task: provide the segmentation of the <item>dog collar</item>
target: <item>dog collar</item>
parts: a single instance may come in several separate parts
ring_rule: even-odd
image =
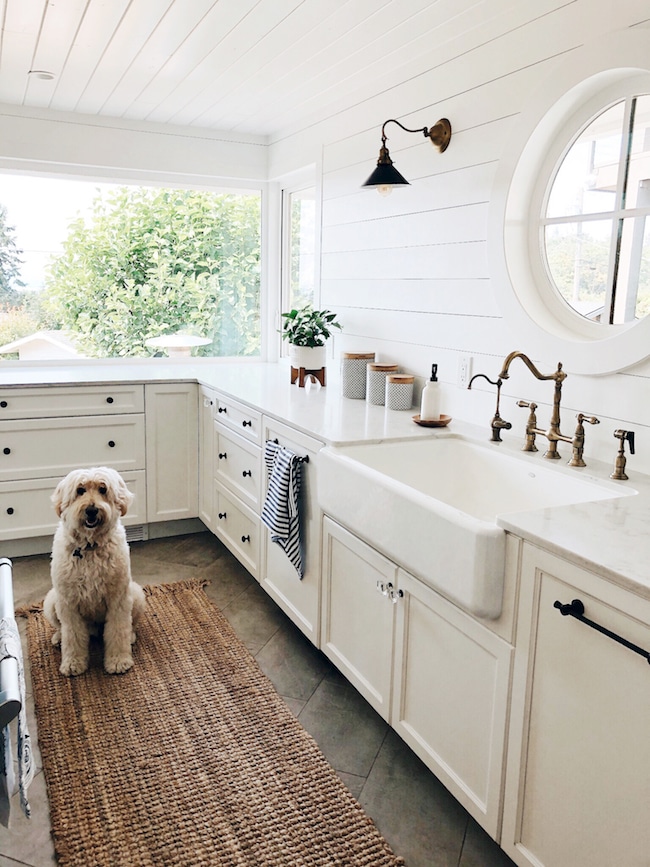
[[[77,547],[73,552],[72,556],[79,559],[83,558],[82,550],[81,547]],[[97,547],[97,542],[92,543],[88,542],[83,550],[91,550]]]

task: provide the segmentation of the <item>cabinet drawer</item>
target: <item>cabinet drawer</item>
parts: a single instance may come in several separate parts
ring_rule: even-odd
[[[52,418],[45,423],[41,420],[0,422],[0,481],[48,477],[61,478],[74,468],[105,465],[123,472],[145,468],[145,448],[144,415],[129,415],[117,415],[112,417]]]
[[[218,394],[216,402],[215,417],[219,423],[240,434],[252,442],[261,444],[262,434],[262,414],[231,399]]]
[[[136,413],[144,413],[144,390],[142,385],[106,385],[102,386],[61,387],[57,386],[25,389],[0,389],[0,419],[21,419]]]
[[[259,570],[260,532],[260,520],[256,515],[232,496],[220,486],[216,484],[215,493],[215,533],[251,574],[257,579]]]
[[[45,478],[15,482],[0,483],[0,540],[5,541],[54,534],[58,519],[51,501],[51,496],[60,478]],[[122,474],[130,491],[136,495],[127,515],[122,520],[125,525],[146,523],[145,471],[141,470]]]
[[[216,424],[215,450],[214,459],[215,478],[255,511],[259,511],[261,491],[261,448],[238,436],[224,432]]]

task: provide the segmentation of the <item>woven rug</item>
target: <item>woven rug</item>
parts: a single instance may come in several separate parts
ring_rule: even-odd
[[[59,674],[60,652],[50,644],[51,629],[37,605],[28,611],[28,641],[40,745],[50,805],[52,830],[58,862],[63,867],[225,867],[256,865],[260,867],[378,867],[403,865],[334,772],[311,737],[302,728],[215,605],[207,598],[201,581],[147,587],[147,612],[139,627],[133,669],[120,677],[103,673],[100,641],[95,641],[89,671],[71,679]]]

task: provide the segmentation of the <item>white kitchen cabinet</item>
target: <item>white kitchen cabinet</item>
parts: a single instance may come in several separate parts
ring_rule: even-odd
[[[217,424],[215,433],[213,465],[215,478],[223,486],[228,489],[243,503],[259,514],[262,483],[262,452],[259,446]]]
[[[514,674],[502,846],[517,864],[539,867],[647,867],[650,862],[650,824],[646,815],[650,797],[650,667],[646,659],[572,616],[563,616],[554,603],[570,604],[575,598],[583,604],[585,617],[645,650],[650,650],[650,601],[634,595],[588,571],[526,543],[522,560],[517,647]]]
[[[275,440],[295,453],[308,459],[301,467],[300,519],[304,574],[301,580],[292,564],[281,547],[272,541],[269,530],[262,524],[262,551],[261,584],[278,605],[309,638],[315,645],[319,645],[320,621],[321,566],[321,515],[317,497],[317,483],[318,453],[322,447],[322,443],[285,425],[265,416],[263,421],[264,441]],[[264,466],[264,496],[267,488],[267,480]]]
[[[216,392],[207,386],[199,385],[199,466],[198,489],[198,516],[209,529],[214,530],[214,453]]]
[[[323,520],[323,567],[321,649],[384,719],[390,720],[395,618],[396,606],[392,600],[398,600],[397,567],[382,555],[326,516]]]
[[[394,669],[394,685],[391,722],[393,727],[463,805],[494,838],[498,837],[502,799],[502,783],[512,646],[413,576],[400,569],[397,582],[401,597],[395,607],[397,618]]]
[[[45,388],[5,389],[0,392],[0,551],[3,556],[16,556],[16,540],[34,540],[31,544],[39,550],[49,550],[49,537],[54,531],[58,520],[50,499],[58,482],[72,469],[102,465],[113,467],[122,473],[135,499],[124,521],[127,526],[146,522],[144,389],[142,385],[98,385],[94,386],[52,386]]]
[[[164,521],[198,517],[198,387],[196,383],[179,382],[175,383],[151,384],[145,386],[147,497],[149,522]]]

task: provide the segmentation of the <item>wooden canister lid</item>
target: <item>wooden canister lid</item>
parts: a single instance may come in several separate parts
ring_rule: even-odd
[[[406,384],[413,383],[415,378],[414,375],[404,374],[392,374],[387,377],[388,382],[400,384]]]
[[[397,372],[399,365],[390,363],[370,363],[368,366],[370,370],[382,372]]]
[[[375,352],[369,353],[361,353],[343,352],[341,356],[345,359],[358,359],[360,360],[367,359],[373,362],[375,357]]]

